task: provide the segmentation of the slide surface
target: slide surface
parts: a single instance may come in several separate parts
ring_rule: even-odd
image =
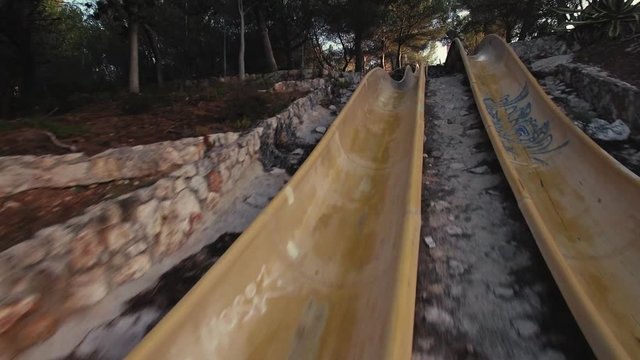
[[[424,110],[425,71],[421,68],[414,73],[407,67],[404,79],[397,83],[379,68],[368,73],[317,147],[291,180],[217,263],[128,356],[132,359],[410,359],[411,350],[420,222],[420,207]]]
[[[474,56],[467,56],[460,42],[456,40],[457,51],[450,52],[450,56],[460,56],[465,66],[480,114],[503,169],[522,211],[544,257],[570,308],[596,355],[602,359],[640,359],[640,179],[608,155],[569,120],[551,101],[512,50],[501,38],[491,34],[483,40]]]

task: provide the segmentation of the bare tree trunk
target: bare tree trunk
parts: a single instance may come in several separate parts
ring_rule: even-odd
[[[319,60],[321,68],[325,66],[322,64],[326,64],[329,68],[333,68],[333,64],[331,62],[324,53],[320,44],[317,33],[314,28],[314,31],[312,39],[311,37],[312,49],[316,57]]]
[[[345,72],[346,71],[348,67],[351,62],[351,58],[347,57],[345,57],[345,62],[342,68],[342,72]]]
[[[256,9],[258,21],[258,25],[260,30],[261,35],[269,72],[274,72],[278,70],[278,67],[274,56],[270,39],[266,22],[263,15],[262,11],[258,8]]]
[[[243,5],[243,0],[238,0],[238,9],[240,17],[240,38],[239,61],[239,79],[244,82],[245,79],[245,21],[244,17],[245,15]]]
[[[226,28],[223,33],[223,77],[226,77],[227,75],[227,39]]]
[[[341,44],[343,50],[342,53],[343,53],[344,65],[342,69],[342,72],[345,72],[347,68],[350,63],[350,58],[348,54],[348,50],[343,40],[341,35],[338,32],[338,38]]]
[[[138,49],[139,51],[138,40],[138,30],[139,24],[135,21],[130,21],[129,31],[130,43],[129,85],[129,93],[140,93],[139,76]]]
[[[156,76],[157,86],[162,87],[164,82],[163,80],[162,59],[160,53],[157,34],[155,32],[149,25],[145,24],[144,27],[146,35],[151,46],[151,49],[154,57],[155,63]]]
[[[305,69],[305,65],[306,49],[306,40],[305,43],[303,43],[301,50],[301,60],[300,69],[303,70]]]
[[[363,72],[364,70],[364,58],[362,46],[362,35],[359,31],[355,33],[354,40],[355,63],[355,71],[358,72]]]
[[[567,21],[566,15],[559,12],[558,12],[556,16],[556,19],[558,23],[558,26],[562,25],[563,23]],[[562,8],[567,8],[568,6],[568,1],[566,0],[556,0],[555,3],[557,7]],[[582,5],[581,3],[580,1],[580,5]]]
[[[525,17],[524,15],[520,33],[518,37],[518,41],[523,41],[529,36],[533,33],[536,22],[536,17],[534,16],[535,8],[535,1],[530,0],[525,3],[525,11],[524,13],[530,15]]]
[[[401,49],[402,45],[399,43],[397,47],[396,56],[397,69],[402,67],[402,61],[401,57],[402,57]]]

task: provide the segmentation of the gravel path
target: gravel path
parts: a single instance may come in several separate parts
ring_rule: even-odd
[[[416,309],[413,359],[590,359],[594,357],[568,309],[543,260],[519,210],[493,151],[478,115],[471,93],[462,74],[430,79],[427,88],[425,162],[423,180],[423,221]]]

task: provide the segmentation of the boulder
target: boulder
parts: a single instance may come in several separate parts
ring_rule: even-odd
[[[95,268],[93,270],[81,273],[71,278],[70,283],[70,296],[67,303],[72,307],[80,307],[92,305],[103,299],[109,291],[109,288],[107,278],[104,269],[100,268]]]
[[[548,75],[552,75],[557,73],[559,65],[568,63],[572,61],[574,56],[573,54],[565,54],[563,55],[558,55],[546,58],[541,59],[536,61],[531,64],[531,70],[535,73],[545,76]]]
[[[596,118],[585,127],[585,132],[591,137],[598,140],[607,141],[622,141],[628,139],[630,132],[629,128],[622,120],[618,119],[612,123],[609,123],[602,119]]]

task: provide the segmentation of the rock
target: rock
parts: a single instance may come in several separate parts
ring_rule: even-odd
[[[441,227],[449,222],[445,213],[441,212],[435,212],[429,214],[429,218],[428,222],[430,227],[435,228]]]
[[[157,181],[153,188],[155,188],[154,197],[162,199],[167,199],[173,197],[174,193],[173,188],[173,181],[169,179],[165,178]]]
[[[327,130],[327,128],[323,126],[319,126],[315,128],[315,132],[322,134],[325,134]]]
[[[174,193],[179,193],[188,186],[184,178],[177,178],[174,182]]]
[[[498,286],[492,289],[495,295],[501,298],[508,299],[513,297],[514,293],[513,289],[501,286]]]
[[[22,299],[9,304],[0,306],[0,334],[4,333],[12,327],[17,321],[35,308],[40,300],[40,295],[32,294]]]
[[[188,230],[189,224],[187,219],[180,219],[174,214],[167,218],[162,228],[160,235],[154,248],[154,253],[155,259],[171,253],[179,248],[186,238],[186,234]]]
[[[464,233],[464,231],[459,227],[455,225],[450,225],[445,228],[445,230],[448,235],[455,236],[463,235]]]
[[[541,359],[548,360],[566,360],[566,357],[560,352],[555,350],[549,349],[547,349],[541,354],[539,358]]]
[[[243,147],[239,149],[237,157],[237,161],[240,162],[244,161],[247,156],[247,148],[245,147]]]
[[[521,337],[528,338],[538,333],[539,330],[537,325],[531,321],[526,319],[518,319],[512,322],[513,326]]]
[[[179,218],[186,219],[193,215],[201,212],[201,209],[199,203],[194,195],[191,191],[187,190],[182,190],[174,200],[172,206],[175,213],[179,215]]]
[[[147,243],[143,242],[144,241],[140,241],[136,243],[135,243],[125,250],[125,252],[128,256],[132,257],[141,253],[147,249],[148,247]]]
[[[602,119],[596,118],[586,126],[585,131],[592,138],[604,141],[620,141],[627,140],[630,134],[630,129],[623,121],[619,119],[612,123],[609,123]]]
[[[210,210],[214,209],[217,205],[220,199],[220,195],[219,194],[214,192],[210,192],[207,196],[206,202],[205,203],[206,207]]]
[[[563,55],[558,55],[545,58],[536,61],[531,64],[531,70],[538,73],[542,75],[551,75],[556,73],[560,64],[564,64],[568,63],[572,61],[574,56],[573,54],[567,54]]]
[[[571,52],[566,43],[558,37],[554,36],[547,36],[529,40],[516,42],[509,44],[517,54],[524,62],[529,63],[538,59],[559,55],[570,54]]]
[[[136,279],[140,277],[150,268],[151,264],[151,260],[148,254],[142,254],[144,255],[139,255],[131,259],[120,271],[115,274],[113,278],[113,282],[118,285],[131,280]]]
[[[478,175],[487,174],[491,172],[488,166],[484,165],[467,170],[470,172]]]
[[[446,209],[450,208],[451,205],[447,202],[442,200],[438,200],[436,201],[431,203],[430,206],[434,208],[437,211],[442,211]]]
[[[118,223],[122,220],[122,209],[118,204],[114,202],[110,202],[102,206],[102,210],[98,218],[99,225],[106,227]]]
[[[432,306],[430,306],[425,309],[424,314],[425,320],[430,323],[440,326],[444,328],[452,328],[454,324],[453,317],[445,311],[439,308]]]
[[[337,111],[337,107],[334,105],[330,105],[328,108],[328,110],[334,113],[338,112]]]
[[[246,203],[257,208],[261,208],[265,207],[269,200],[267,197],[260,195],[253,193],[255,194],[252,194],[247,198],[245,200]]]
[[[203,159],[198,161],[196,165],[197,169],[197,175],[201,176],[205,176],[211,171],[213,166],[212,165],[211,161],[208,159]]]
[[[154,250],[158,256],[173,252],[182,244],[185,239],[187,234],[191,231],[192,222],[192,218],[201,214],[201,208],[196,198],[192,192],[188,190],[184,190],[172,201],[168,216],[163,225],[158,240],[157,245]]]
[[[455,286],[451,286],[450,291],[449,291],[451,296],[454,297],[458,298],[462,296],[463,292],[463,290],[462,286],[456,285]]]
[[[134,238],[135,234],[132,229],[130,223],[122,223],[114,225],[106,230],[106,240],[107,246],[110,251],[115,251],[121,248],[125,244],[129,242]]]
[[[168,215],[170,213],[172,204],[172,200],[165,200],[159,203],[158,210],[159,216],[164,217]]]
[[[431,156],[434,158],[440,158],[442,156],[442,152],[436,150],[431,153]]]
[[[286,171],[283,169],[274,167],[270,172],[270,174],[275,175],[280,175],[285,173]]]
[[[152,238],[160,232],[161,225],[161,216],[158,211],[159,205],[159,201],[154,199],[150,201],[141,205],[136,209],[135,216],[136,220],[143,226],[145,234],[147,238]]]
[[[207,183],[204,178],[204,177],[199,176],[196,176],[192,177],[189,183],[189,188],[194,191],[194,192],[199,200],[203,200],[206,199],[209,192],[208,185],[207,187]]]
[[[28,240],[14,246],[11,251],[15,256],[18,260],[21,267],[26,267],[34,265],[38,263],[44,259],[47,254],[47,250],[46,243],[42,241],[38,241],[34,240]]]
[[[445,291],[445,289],[443,285],[441,284],[432,284],[434,285],[429,285],[427,288],[427,292],[433,295],[443,295]],[[429,294],[425,294],[426,296],[423,297],[423,299],[427,299]]]
[[[467,136],[472,137],[472,136],[474,137],[478,136],[481,132],[481,130],[479,129],[469,129],[471,130],[467,130],[463,133]]]
[[[436,245],[434,240],[433,237],[429,236],[424,237],[424,239],[425,242],[429,248],[435,248]]]
[[[258,152],[261,146],[261,142],[260,137],[257,137],[254,141],[253,146],[252,144],[251,152],[254,154]]]
[[[465,268],[463,264],[456,260],[452,259],[450,259],[448,263],[449,267],[450,273],[455,276],[463,274],[466,269]]]
[[[99,259],[105,248],[93,226],[89,225],[84,228],[73,240],[71,246],[71,256],[69,260],[69,265],[76,270],[80,270],[89,268],[98,263]]]
[[[464,164],[460,163],[452,163],[450,166],[451,169],[454,170],[459,170],[464,168]]]
[[[76,275],[70,279],[70,296],[67,303],[74,308],[92,305],[103,299],[108,292],[109,288],[106,275],[102,268],[95,268],[95,269]]]
[[[196,175],[197,174],[197,170],[195,165],[194,164],[191,164],[184,166],[177,170],[172,173],[171,174],[172,177],[191,177]]]
[[[118,253],[114,255],[113,255],[109,261],[109,266],[110,264],[111,268],[118,269],[122,268],[126,262],[127,258],[124,254]]]
[[[50,250],[50,256],[59,256],[65,254],[69,251],[69,245],[73,237],[73,235],[69,229],[61,225],[56,225],[41,230],[36,234],[36,238],[40,239],[45,243],[49,244]]]
[[[292,157],[293,156],[302,156],[304,154],[304,150],[300,148],[298,148],[291,152]]]
[[[237,146],[235,145],[228,148],[227,149],[227,153],[229,157],[229,161],[232,165],[233,164],[237,163],[238,159],[238,154],[239,150]]]
[[[568,106],[570,107],[572,111],[580,113],[585,113],[591,110],[592,108],[591,104],[573,95],[569,97],[569,102]]]
[[[240,134],[235,132],[227,132],[226,134],[225,132],[224,143],[225,144],[229,144],[234,142],[239,138]]]
[[[224,179],[222,174],[220,170],[213,170],[208,174],[207,179],[208,187],[210,192],[220,193],[222,189],[224,183]]]
[[[53,335],[58,328],[58,317],[56,314],[48,313],[40,314],[36,317],[29,320],[19,332],[19,338],[23,341],[30,344],[34,344],[46,339]]]

